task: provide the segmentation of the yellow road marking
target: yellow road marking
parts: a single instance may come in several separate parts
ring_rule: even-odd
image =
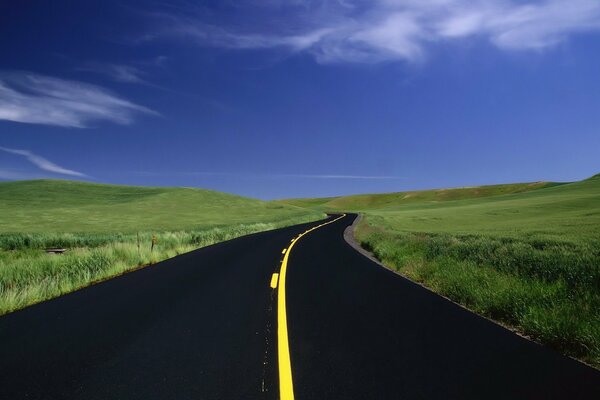
[[[285,254],[285,253],[287,249],[285,248],[283,249],[281,254]]]
[[[272,278],[270,283],[270,287],[274,289],[277,287],[278,279],[279,274],[277,273],[273,273]]]
[[[308,233],[321,227],[337,221],[347,215],[343,214],[342,216],[330,221],[319,225],[307,230],[294,239],[289,246],[282,262],[279,277],[278,300],[277,310],[278,312],[278,354],[279,376],[280,399],[285,400],[294,400],[293,384],[289,346],[286,309],[285,286],[285,280],[289,255],[294,245],[300,238]]]

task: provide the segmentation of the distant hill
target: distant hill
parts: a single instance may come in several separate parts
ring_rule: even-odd
[[[398,232],[442,232],[456,234],[484,234],[514,237],[520,235],[550,238],[554,240],[579,241],[597,240],[600,234],[600,174],[581,181],[569,183],[540,182],[485,186],[365,195],[345,196],[322,199],[305,199],[283,200],[279,203],[332,211],[361,211],[369,222],[376,226]]]
[[[102,232],[113,231],[130,232],[138,230],[171,230],[247,223],[274,222],[304,216],[317,215],[317,212],[289,205],[277,204],[215,191],[191,188],[145,187],[101,184],[62,180],[31,180],[25,181],[0,182],[0,232]]]
[[[419,203],[435,203],[456,200],[472,199],[519,193],[561,185],[560,183],[548,182],[533,182],[529,183],[505,184],[458,188],[425,190],[375,194],[367,194],[322,198],[292,199],[276,201],[277,203],[318,209],[329,210],[366,211],[364,210],[381,209]]]

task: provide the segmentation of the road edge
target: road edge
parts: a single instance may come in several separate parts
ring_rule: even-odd
[[[517,330],[511,327],[477,313],[461,304],[456,302],[448,297],[436,292],[422,283],[413,280],[402,274],[397,270],[384,264],[371,252],[363,248],[353,235],[356,227],[362,218],[362,214],[358,214],[353,223],[344,229],[344,239],[353,249],[379,266],[393,273],[399,277],[430,292],[435,295],[441,297],[450,302],[471,313],[489,321],[529,341],[537,344],[543,346],[542,344],[525,335]]]
[[[353,222],[344,229],[343,236],[347,244],[360,254],[381,267],[393,273],[399,277],[426,290],[432,294],[438,296],[471,313],[492,323],[497,326],[502,328],[538,346],[572,360],[589,368],[600,374],[600,369],[596,368],[592,365],[579,359],[564,354],[539,342],[528,336],[514,327],[506,325],[501,322],[480,314],[457,302],[448,297],[436,292],[424,284],[413,280],[402,274],[397,270],[384,264],[371,252],[363,248],[357,240],[354,235],[356,227],[363,217],[362,213],[357,213],[357,216]]]

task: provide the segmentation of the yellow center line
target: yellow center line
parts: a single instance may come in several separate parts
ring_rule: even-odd
[[[290,355],[287,325],[285,286],[285,280],[289,255],[294,245],[300,238],[314,230],[337,221],[347,215],[344,214],[335,219],[319,225],[307,230],[294,239],[292,241],[284,255],[279,275],[278,302],[277,308],[278,314],[278,354],[279,376],[280,399],[285,400],[294,400],[293,384]]]
[[[272,278],[270,283],[270,287],[274,289],[277,287],[278,279],[279,274],[277,273],[273,273]]]

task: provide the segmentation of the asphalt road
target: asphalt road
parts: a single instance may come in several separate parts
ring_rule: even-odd
[[[282,282],[273,290],[272,274],[280,272],[283,251],[294,237],[321,223],[313,223],[252,235],[204,248],[0,318],[0,399],[279,399],[278,323],[282,317],[277,307]],[[295,399],[600,399],[600,373],[588,367],[528,341],[433,294],[366,259],[343,240],[343,231],[355,217],[350,215],[312,231],[300,238],[288,253],[285,287],[287,330]]]

